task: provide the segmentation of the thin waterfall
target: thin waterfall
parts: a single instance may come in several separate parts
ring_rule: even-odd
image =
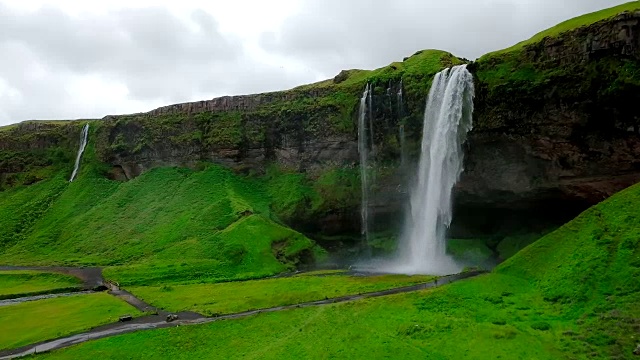
[[[404,124],[400,124],[399,127],[400,149],[401,155],[401,166],[403,169],[406,167],[407,163],[406,137]],[[396,95],[397,99],[397,117],[401,122],[404,116],[404,112],[403,85],[403,81],[401,78],[398,91]]]
[[[368,104],[369,104],[368,108],[369,116],[369,131],[370,135],[369,138],[371,149],[371,153],[375,155],[375,148],[373,120],[374,120],[373,113],[373,102],[372,100],[373,88],[370,84],[369,86],[368,97]]]
[[[398,90],[397,95],[398,107],[397,111],[398,113],[398,117],[401,118],[404,116],[403,89],[403,79],[401,79]]]
[[[367,116],[367,102],[370,98],[371,86],[367,84],[360,101],[358,127],[358,147],[360,162],[361,188],[361,233],[368,247],[369,241],[369,191],[370,187],[369,168],[369,143],[368,139],[366,118]]]
[[[474,91],[473,78],[464,65],[459,65],[436,74],[427,100],[424,117],[421,155],[415,183],[411,192],[411,209],[400,246],[399,258],[391,271],[406,273],[444,274],[458,272],[461,268],[446,253],[445,233],[452,221],[452,207],[451,200],[452,190],[463,170],[463,146],[467,133],[472,127],[472,120]]]
[[[82,129],[80,139],[80,144],[77,155],[73,171],[71,176],[69,182],[73,182],[77,175],[79,168],[82,156],[87,144],[88,132],[89,128],[89,124],[85,124],[83,128]]]
[[[401,159],[401,166],[403,170],[406,167],[407,163],[406,144],[406,137],[404,124],[403,126],[402,123],[399,127],[399,131]]]

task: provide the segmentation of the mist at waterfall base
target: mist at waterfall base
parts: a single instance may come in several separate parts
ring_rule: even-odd
[[[463,170],[463,147],[468,132],[472,127],[472,121],[474,90],[473,77],[463,64],[443,71],[435,75],[426,103],[424,118],[420,158],[410,196],[410,205],[405,218],[405,225],[400,237],[398,250],[393,257],[385,259],[370,259],[356,264],[355,268],[366,271],[411,274],[423,274],[442,275],[460,272],[463,266],[446,253],[446,233],[452,221],[452,191]],[[368,221],[367,228],[372,225]]]

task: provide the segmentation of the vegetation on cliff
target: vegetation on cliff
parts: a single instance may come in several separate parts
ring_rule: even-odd
[[[632,104],[637,101],[640,88],[640,70],[636,34],[630,30],[637,19],[629,13],[640,10],[640,2],[635,1],[581,16],[559,24],[509,48],[484,55],[471,66],[476,77],[477,101],[474,128],[481,131],[500,131],[518,135],[528,134],[563,137],[574,127],[582,133],[574,136],[599,136],[605,139],[634,127],[636,132],[640,131]],[[570,112],[579,122],[579,126],[561,126],[552,121],[550,104],[565,104],[564,112]]]

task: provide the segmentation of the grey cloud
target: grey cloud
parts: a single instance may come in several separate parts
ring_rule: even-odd
[[[329,76],[344,68],[375,68],[400,59],[422,49],[433,48],[449,51],[458,56],[474,59],[487,52],[507,47],[559,22],[583,13],[622,3],[622,0],[564,0],[526,0],[522,1],[490,0],[427,1],[421,0],[404,0],[377,2],[362,0],[308,0],[297,15],[288,19],[280,29],[262,37],[261,44],[267,50],[291,55],[311,64]]]
[[[65,70],[80,73],[101,72],[127,84],[133,97],[140,99],[151,99],[159,97],[178,98],[190,95],[190,84],[197,88],[203,78],[201,74],[223,67],[243,54],[241,45],[223,37],[218,33],[216,21],[205,13],[195,12],[192,17],[198,26],[196,30],[189,28],[185,23],[162,8],[128,9],[106,15],[83,18],[71,17],[55,8],[44,8],[32,14],[20,16],[3,11],[5,19],[0,19],[0,32],[6,40],[25,43],[35,55],[54,71]]]
[[[186,20],[171,13],[166,8],[125,9],[100,15],[71,16],[54,7],[46,7],[34,12],[19,12],[0,1],[0,124],[33,118],[65,118],[96,117],[111,113],[148,110],[154,106],[185,101],[192,101],[219,95],[264,92],[291,87],[315,80],[318,76],[331,77],[346,68],[376,68],[425,48],[439,48],[469,59],[511,45],[563,20],[585,12],[619,4],[622,0],[401,0],[388,1],[356,0],[302,0],[300,13],[286,20],[279,29],[263,34],[260,44],[265,52],[287,59],[282,66],[271,65],[245,51],[245,44],[232,36],[220,34],[216,20],[206,11],[193,11]],[[83,88],[81,95],[72,82],[84,76],[98,77],[108,83],[125,85],[128,92],[127,108],[121,103],[100,99],[100,94],[90,87]],[[304,69],[286,67],[286,63],[303,64]]]
[[[83,104],[67,91],[73,78],[85,75],[97,76],[110,82],[123,84],[127,87],[130,99],[152,104],[188,101],[236,91],[251,91],[255,82],[259,91],[266,87],[256,80],[256,73],[252,78],[231,75],[244,72],[239,67],[257,68],[253,59],[247,59],[242,43],[233,38],[220,34],[216,20],[203,10],[190,13],[190,24],[163,8],[127,9],[101,15],[71,16],[53,7],[43,8],[34,12],[21,13],[0,3],[0,81],[7,84],[13,93],[17,92],[19,96],[10,96],[0,90],[0,124],[32,118],[50,118],[96,116],[124,111],[115,104]],[[272,86],[288,84],[290,75],[269,67],[261,67],[267,73],[280,75]]]

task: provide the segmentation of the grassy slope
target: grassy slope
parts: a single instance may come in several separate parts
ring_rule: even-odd
[[[19,347],[32,343],[85,331],[93,327],[117,321],[118,317],[125,314],[137,315],[141,314],[137,310],[124,302],[105,293],[90,294],[41,300],[0,307],[0,345],[0,349],[6,349]]]
[[[87,359],[97,356],[108,359],[125,357],[137,348],[136,358],[198,359],[236,358],[259,359],[372,359],[387,358],[410,359],[458,359],[462,358],[491,359],[501,358],[506,359],[559,359],[561,352],[554,348],[554,338],[567,328],[557,326],[551,331],[534,330],[530,325],[543,321],[552,321],[558,315],[534,292],[529,292],[530,287],[525,281],[502,275],[492,275],[434,290],[327,306],[264,314],[244,319],[218,322],[207,325],[138,333],[101,340],[42,356],[54,359]],[[497,293],[525,293],[506,297],[493,296]]]
[[[605,201],[512,257],[491,274],[432,290],[317,308],[311,308],[260,315],[241,320],[223,321],[205,325],[131,334],[92,342],[44,356],[55,359],[76,359],[91,358],[98,354],[104,358],[118,358],[134,352],[144,342],[145,350],[136,353],[138,358],[220,358],[235,357],[258,358],[381,358],[385,357],[443,359],[469,358],[478,359],[512,358],[559,359],[583,359],[608,357],[631,358],[640,324],[640,236],[637,225],[640,221],[640,185],[636,185]]]
[[[581,27],[590,25],[602,20],[605,20],[615,16],[625,11],[634,11],[640,9],[640,1],[632,1],[627,3],[579,16],[563,22],[555,26],[538,33],[529,39],[518,43],[508,48],[487,54],[479,59],[482,60],[492,56],[499,55],[510,52],[518,51],[522,49],[527,45],[533,44],[542,40],[546,37],[555,37],[560,35],[565,32]]]
[[[80,287],[81,281],[75,277],[66,275],[35,271],[0,271],[0,299],[4,298],[24,296],[26,294],[31,294],[53,292],[58,292],[67,289],[75,289]]]
[[[154,305],[170,311],[194,311],[208,315],[216,315],[232,313],[255,309],[294,304],[304,302],[393,288],[431,281],[434,277],[424,276],[387,275],[382,276],[364,277],[341,275],[314,276],[313,274],[303,274],[294,277],[214,284],[181,285],[157,287],[135,287],[128,289],[137,296]]]
[[[154,169],[134,180],[124,183],[106,180],[89,169],[84,170],[78,180],[69,184],[63,174],[49,180],[33,185],[0,192],[0,212],[8,215],[1,217],[4,225],[0,229],[0,264],[19,264],[110,265],[121,267],[108,270],[106,275],[124,283],[137,281],[144,283],[152,281],[222,279],[266,276],[289,269],[296,262],[296,255],[302,251],[313,249],[313,243],[302,235],[276,223],[271,215],[268,182],[261,179],[240,177],[220,167],[212,166],[202,171],[168,168]],[[284,242],[281,262],[274,257],[271,244],[278,241]]]

